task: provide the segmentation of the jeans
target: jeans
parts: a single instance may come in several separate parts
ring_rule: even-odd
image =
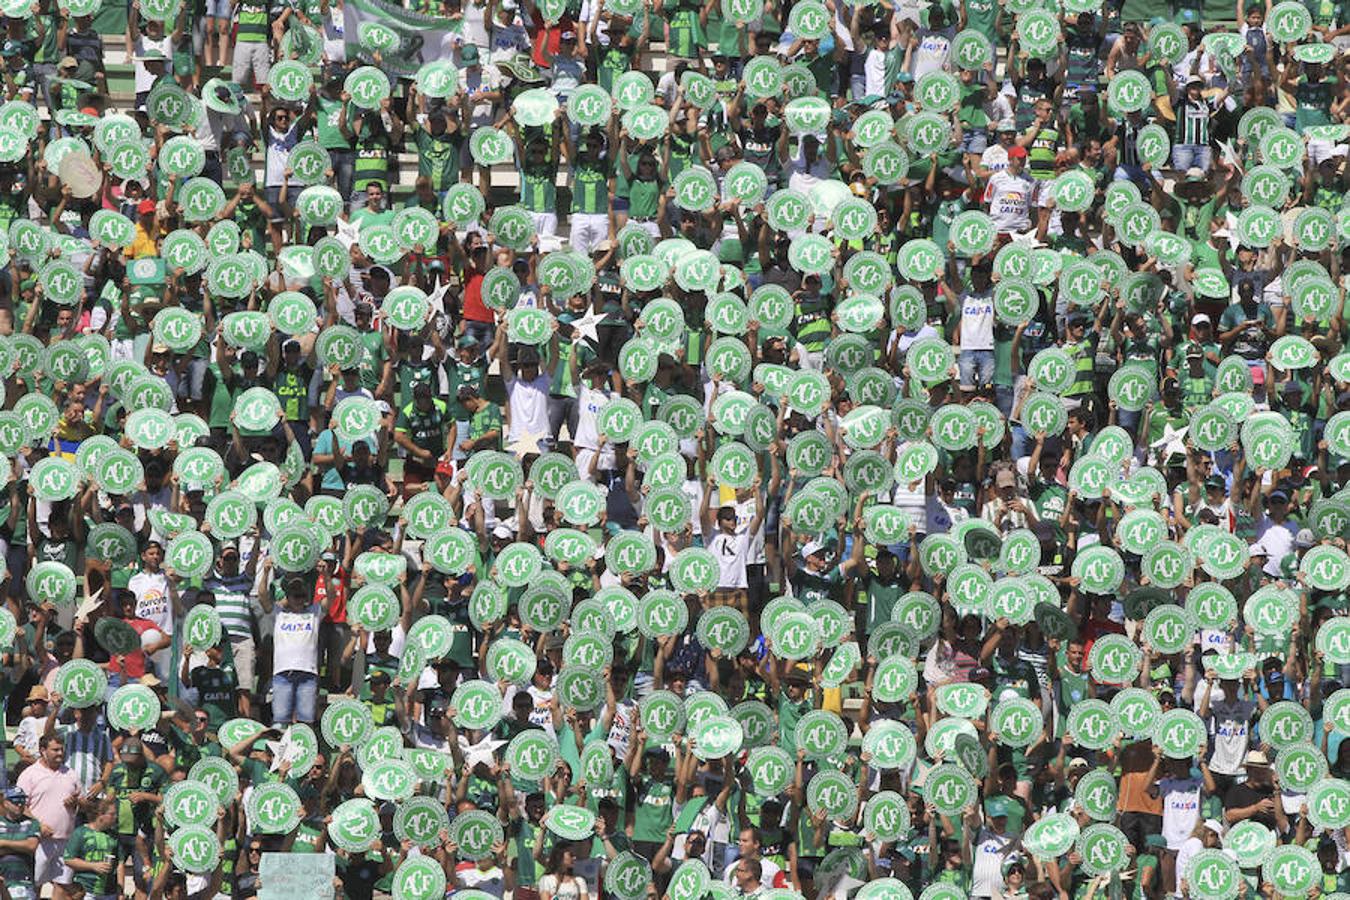
[[[463,323],[463,334],[473,338],[483,347],[488,347],[493,341],[496,326],[491,322],[483,322],[465,319]]]
[[[995,355],[993,350],[968,350],[962,349],[958,357],[959,382],[961,390],[973,390],[978,387],[991,384],[995,368]]]
[[[547,413],[549,425],[549,436],[552,446],[556,446],[563,424],[567,424],[569,440],[575,440],[579,414],[577,398],[573,397],[563,397],[549,396],[547,403]]]
[[[318,679],[317,674],[295,670],[274,673],[272,681],[272,719],[274,724],[281,725],[297,722],[310,723],[315,722],[318,690]]]
[[[1113,174],[1113,181],[1132,181],[1145,193],[1151,191],[1151,182],[1148,174],[1139,166],[1117,166]]]
[[[353,150],[329,150],[329,152],[337,188],[343,199],[351,197],[354,181],[354,167],[355,155]]]
[[[1212,154],[1211,148],[1207,145],[1194,145],[1182,144],[1173,146],[1172,151],[1172,164],[1174,168],[1184,174],[1189,168],[1196,167],[1209,172]]]

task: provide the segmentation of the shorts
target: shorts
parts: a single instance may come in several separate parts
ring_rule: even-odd
[[[232,0],[206,0],[205,18],[224,19],[228,20],[232,18]]]
[[[250,694],[255,691],[256,665],[256,651],[254,639],[250,636],[242,638],[230,637],[231,648],[238,689]]]
[[[64,863],[63,856],[68,838],[41,838],[37,847],[34,860],[34,883],[39,887],[51,883],[66,885],[73,882],[73,871]]]
[[[964,132],[962,136],[961,149],[964,154],[971,155],[980,155],[988,148],[988,133],[984,129],[972,129]]]
[[[731,589],[717,588],[712,594],[710,606],[732,606],[744,611],[748,611],[748,589]]]
[[[289,220],[291,208],[289,202],[283,204],[280,198],[281,186],[264,188],[264,195],[267,202],[273,209],[273,214],[269,219],[269,223],[280,224]]]

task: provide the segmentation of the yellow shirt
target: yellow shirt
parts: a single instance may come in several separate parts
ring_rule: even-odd
[[[149,234],[141,223],[136,222],[133,240],[130,246],[130,256],[135,259],[149,257],[154,257],[159,255],[157,239]]]

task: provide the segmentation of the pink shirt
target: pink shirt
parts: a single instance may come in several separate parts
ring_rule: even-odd
[[[65,805],[66,798],[80,795],[81,787],[73,771],[64,765],[57,770],[50,770],[42,761],[26,767],[17,780],[17,786],[27,794],[30,814],[41,824],[51,829],[53,839],[64,839],[70,836],[75,824],[75,811]]]

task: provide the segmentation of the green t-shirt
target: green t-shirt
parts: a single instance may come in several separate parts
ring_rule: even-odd
[[[82,871],[74,873],[74,881],[83,887],[88,893],[96,895],[108,895],[114,893],[116,877],[116,859],[117,839],[113,834],[94,830],[89,825],[80,825],[74,830],[67,843],[62,858],[66,860],[77,859],[90,863],[113,862],[113,866],[105,873]]]
[[[0,877],[12,891],[17,886],[27,887],[30,895],[33,887],[34,863],[32,856],[12,851],[0,851]],[[35,819],[24,817],[14,821],[5,816],[0,816],[0,841],[23,841],[40,836],[40,827]]]
[[[882,624],[890,621],[894,607],[906,590],[905,586],[897,579],[889,583],[874,576],[868,576],[862,596],[862,601],[866,604],[865,633],[869,635]]]
[[[342,132],[338,124],[344,104],[340,99],[328,99],[321,92],[317,97],[316,126],[317,138],[320,146],[327,150],[348,151],[352,150],[352,142]]]
[[[503,422],[501,411],[497,405],[492,403],[486,403],[470,417],[468,439],[477,440],[496,429],[499,438],[485,446],[479,446],[477,450],[500,449],[501,437]]]
[[[379,385],[383,372],[384,363],[388,355],[388,351],[383,336],[377,331],[359,332],[359,339],[363,348],[360,364],[360,374],[362,387],[373,392]]]
[[[672,806],[674,793],[671,781],[657,781],[645,776],[640,776],[634,783],[635,797],[634,826],[632,836],[634,841],[659,843],[665,841],[666,831],[674,820]]]

